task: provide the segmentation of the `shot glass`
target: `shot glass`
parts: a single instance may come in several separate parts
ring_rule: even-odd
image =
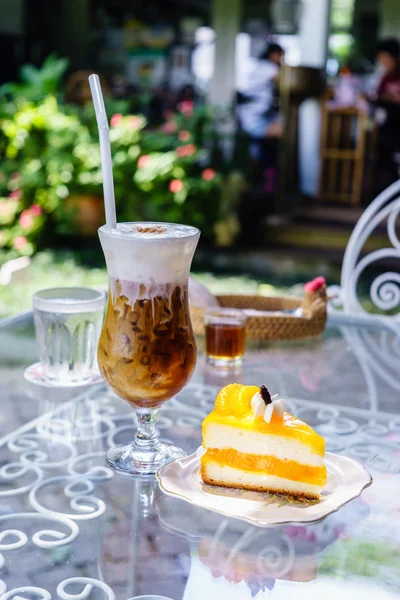
[[[207,362],[215,366],[222,366],[237,365],[241,363],[245,351],[246,333],[246,324],[247,318],[244,312],[240,310],[227,308],[209,309],[205,315],[205,335]]]
[[[103,321],[105,301],[105,292],[87,288],[68,287],[39,290],[33,296],[33,307],[37,346],[45,380],[61,385],[75,385],[87,383],[99,374],[97,362],[97,347]]]

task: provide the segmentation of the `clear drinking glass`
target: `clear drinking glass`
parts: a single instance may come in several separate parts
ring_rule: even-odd
[[[247,318],[244,312],[240,310],[227,308],[215,308],[207,311],[205,315],[205,336],[207,361],[216,366],[239,365],[245,352],[246,334],[246,324]]]
[[[62,385],[73,385],[82,384],[88,381],[98,373],[96,351],[104,314],[105,292],[87,288],[69,287],[39,290],[33,296],[33,309],[37,344],[44,377],[49,381]]]
[[[117,395],[130,403],[136,412],[138,427],[136,438],[131,444],[118,446],[108,451],[107,462],[115,469],[122,472],[141,475],[154,474],[162,464],[184,455],[183,451],[172,444],[159,441],[155,425],[156,416],[161,405],[179,392],[186,384],[192,375],[196,361],[196,345],[191,324],[188,301],[188,281],[191,263],[201,233],[195,228],[183,225],[163,223],[120,223],[115,231],[103,226],[98,231],[106,261],[109,278],[109,301],[98,349],[98,363],[103,377]]]

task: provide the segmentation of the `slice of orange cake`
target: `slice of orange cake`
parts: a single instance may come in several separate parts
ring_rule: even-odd
[[[214,409],[203,422],[203,446],[206,451],[201,460],[201,474],[203,481],[207,484],[258,491],[265,491],[312,499],[319,498],[321,492],[326,483],[327,476],[324,464],[325,444],[324,439],[305,423],[284,411],[283,400],[271,396],[266,387],[246,386],[234,383],[227,386],[220,391],[217,397]]]

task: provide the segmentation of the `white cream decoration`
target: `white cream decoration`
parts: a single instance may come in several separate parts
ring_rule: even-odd
[[[273,414],[283,417],[284,407],[284,403],[282,399],[278,399],[278,394],[273,395],[271,398],[272,402],[266,405],[260,393],[258,391],[253,397],[251,401],[251,405],[255,418],[259,417],[263,417],[266,422],[270,424]]]
[[[278,395],[277,394],[272,397],[272,402],[266,406],[264,413],[264,418],[265,422],[270,423],[271,419],[274,414],[279,417],[283,417],[284,409],[284,402],[282,399],[278,399]]]
[[[259,417],[264,415],[264,413],[266,405],[259,392],[257,392],[253,397],[251,401],[251,406],[255,417]]]

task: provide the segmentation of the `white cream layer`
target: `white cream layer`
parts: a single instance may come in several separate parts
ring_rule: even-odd
[[[107,265],[108,275],[117,280],[137,284],[144,284],[149,288],[169,284],[182,285],[187,284],[192,259],[200,234],[195,228],[163,224],[167,229],[167,234],[147,234],[139,235],[132,230],[132,235],[129,235],[129,227],[136,224],[118,224],[118,229],[125,228],[124,230],[113,233],[103,227],[99,229],[99,235]],[[176,228],[187,229],[186,235]]]
[[[239,469],[228,466],[224,466],[214,461],[208,461],[204,467],[204,472],[205,476],[215,481],[233,485],[284,491],[301,494],[308,494],[318,496],[321,492],[323,488],[320,486],[295,481],[271,475],[263,474],[251,471],[243,471]]]
[[[222,425],[215,423],[211,423],[207,426],[205,435],[203,437],[203,444],[206,449],[233,449],[239,452],[264,456],[273,456],[282,460],[293,460],[305,465],[316,466],[323,466],[323,457],[313,452],[310,447],[298,441],[285,436],[273,435],[250,431],[226,425]]]

